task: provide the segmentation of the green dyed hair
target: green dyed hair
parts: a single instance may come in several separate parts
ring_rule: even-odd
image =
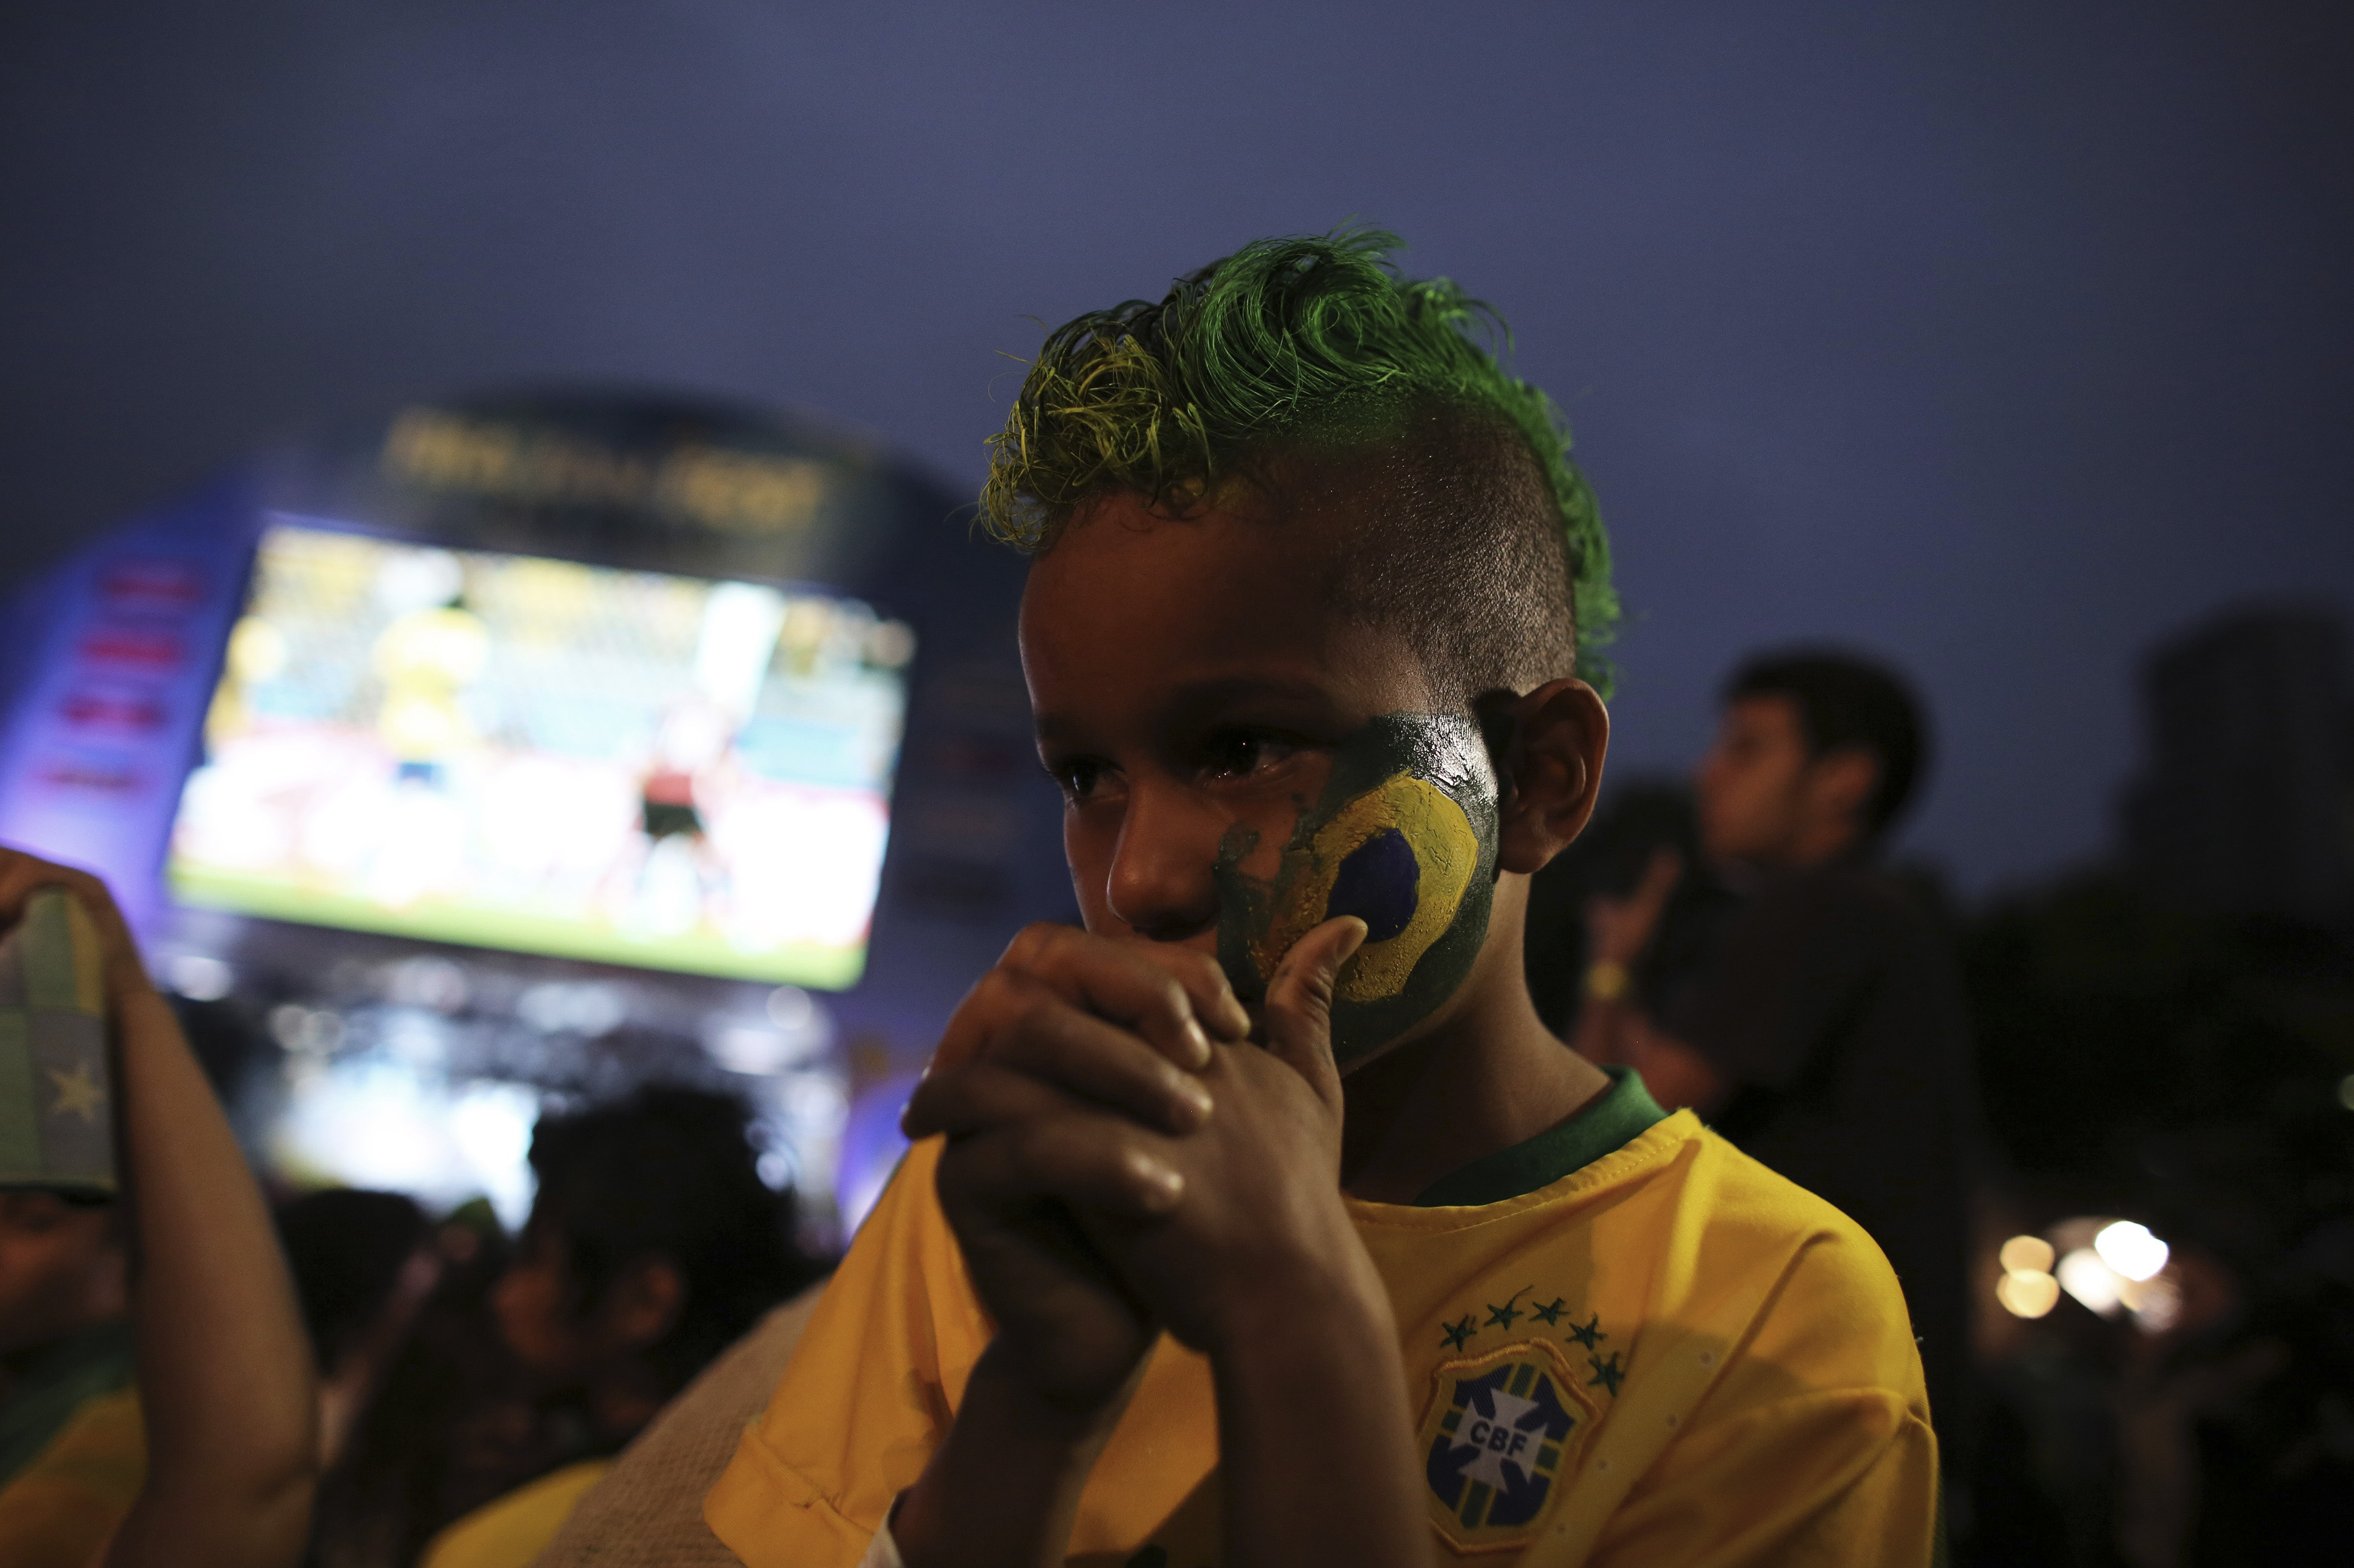
[[[1543,476],[1557,519],[1581,673],[1607,694],[1610,671],[1603,654],[1619,620],[1607,539],[1591,490],[1570,459],[1567,424],[1551,398],[1501,365],[1497,350],[1511,341],[1501,318],[1451,281],[1405,279],[1390,258],[1399,240],[1383,230],[1346,228],[1329,235],[1259,240],[1178,281],[1160,302],[1135,301],[1083,314],[1050,334],[1029,369],[1003,430],[990,439],[991,468],[981,496],[981,524],[990,535],[1023,549],[1041,550],[1083,503],[1104,493],[1128,492],[1182,511],[1226,478],[1282,450],[1361,448],[1403,433],[1421,409],[1516,430]]]

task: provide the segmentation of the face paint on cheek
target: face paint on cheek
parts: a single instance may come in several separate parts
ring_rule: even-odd
[[[1343,1068],[1373,1054],[1428,1017],[1455,994],[1469,975],[1485,939],[1493,898],[1498,834],[1497,787],[1486,747],[1475,722],[1448,715],[1390,715],[1372,720],[1339,748],[1324,795],[1300,817],[1270,878],[1253,876],[1242,868],[1259,842],[1257,831],[1238,826],[1223,842],[1215,872],[1219,900],[1218,947],[1221,964],[1244,1001],[1261,1001],[1277,966],[1293,943],[1326,919],[1352,914],[1367,922],[1367,941],[1340,971],[1332,1016],[1335,1058]]]

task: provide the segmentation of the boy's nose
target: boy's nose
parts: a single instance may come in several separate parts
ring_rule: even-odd
[[[1132,791],[1107,880],[1106,899],[1112,915],[1139,934],[1157,940],[1182,940],[1212,927],[1217,916],[1214,868],[1225,822],[1224,817],[1182,789],[1147,788]]]

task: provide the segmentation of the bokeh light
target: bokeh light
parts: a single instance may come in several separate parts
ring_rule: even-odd
[[[2117,1220],[2099,1230],[2093,1244],[2101,1259],[2125,1279],[2138,1283],[2152,1279],[2165,1268],[2169,1254],[2168,1245],[2142,1224],[2129,1220]]]
[[[1999,1301],[2012,1316],[2024,1319],[2039,1319],[2049,1313],[2057,1303],[2061,1291],[2060,1284],[2050,1273],[2038,1269],[2011,1269],[1996,1285],[1996,1295]]]
[[[1999,1262],[2007,1273],[2026,1272],[2049,1274],[2056,1257],[2054,1247],[2042,1237],[2031,1234],[2013,1235],[2003,1244],[1999,1254]]]
[[[2094,1249],[2088,1247],[2075,1249],[2061,1258],[2055,1271],[2057,1284],[2086,1308],[2105,1318],[2115,1317],[2123,1306],[2120,1276]]]

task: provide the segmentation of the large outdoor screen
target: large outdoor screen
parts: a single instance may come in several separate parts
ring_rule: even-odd
[[[638,966],[838,989],[861,974],[884,852],[914,638],[904,624],[829,594],[398,543],[281,517],[267,531],[176,821],[167,870],[180,902],[285,920]]]

